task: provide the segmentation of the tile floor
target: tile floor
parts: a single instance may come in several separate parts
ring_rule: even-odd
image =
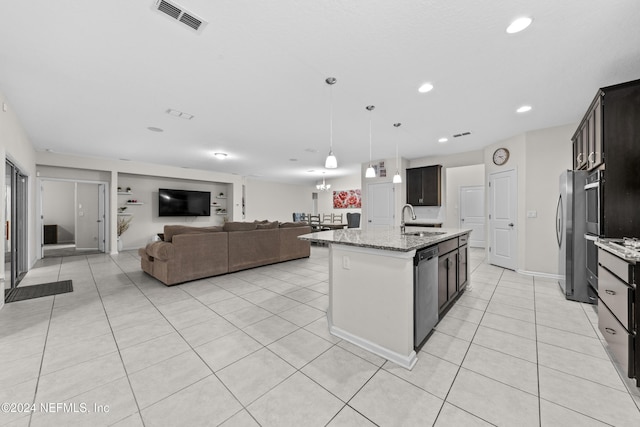
[[[326,321],[328,249],[312,247],[312,257],[167,288],[141,272],[136,253],[42,259],[28,274],[22,285],[73,278],[74,293],[9,304],[0,311],[0,402],[37,405],[34,411],[0,413],[0,425],[22,426],[63,425],[172,426],[176,425],[271,426],[415,426],[530,425],[539,426],[640,425],[640,390],[621,378],[608,357],[596,327],[597,317],[591,306],[565,301],[554,281],[537,279],[485,264],[481,250],[471,250],[471,287],[439,324],[420,354],[416,367],[410,372],[328,334]]]

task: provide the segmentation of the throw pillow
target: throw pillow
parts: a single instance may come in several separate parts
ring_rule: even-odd
[[[301,227],[308,226],[308,223],[303,221],[299,222],[288,222],[280,223],[280,228],[288,228]]]

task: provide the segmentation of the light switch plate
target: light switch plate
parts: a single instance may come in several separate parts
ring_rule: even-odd
[[[527,217],[530,218],[536,218],[537,216],[537,211],[533,210],[531,211],[527,211]]]

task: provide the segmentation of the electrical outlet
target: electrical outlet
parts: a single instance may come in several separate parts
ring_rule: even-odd
[[[537,211],[533,210],[531,211],[527,211],[527,217],[530,218],[536,218],[537,216]]]
[[[350,258],[347,256],[343,256],[343,269],[349,270],[350,268]]]

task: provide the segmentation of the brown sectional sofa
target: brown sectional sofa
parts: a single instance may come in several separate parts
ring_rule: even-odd
[[[144,248],[139,249],[142,270],[167,285],[172,285],[202,278],[310,256],[310,242],[297,239],[297,237],[311,232],[311,227],[305,223],[283,223],[263,221],[259,223],[235,222],[226,223],[223,227],[193,227],[170,225],[164,226],[164,241],[151,243]]]

